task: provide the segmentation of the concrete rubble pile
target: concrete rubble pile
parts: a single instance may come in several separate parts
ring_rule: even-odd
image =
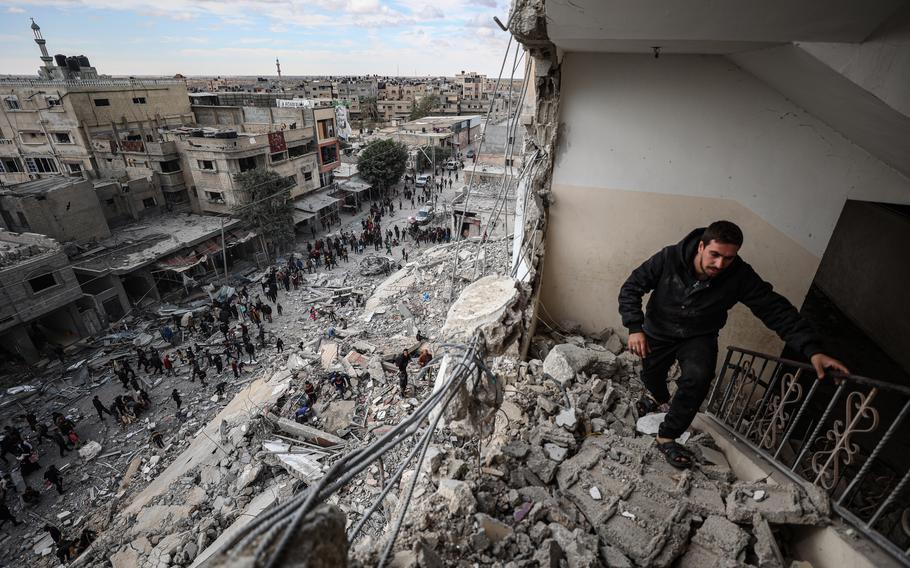
[[[675,470],[655,448],[653,437],[636,431],[637,419],[634,402],[640,395],[640,359],[624,349],[619,336],[608,330],[597,337],[562,336],[559,344],[548,336],[535,336],[530,352],[535,358],[500,376],[506,381],[505,394],[492,437],[467,440],[446,429],[439,431],[420,472],[407,471],[399,489],[403,491],[415,474],[420,478],[395,547],[393,567],[501,565],[506,567],[677,566],[755,566],[766,568],[786,566],[776,536],[776,525],[825,525],[829,514],[828,496],[814,488],[738,481],[710,435],[696,432],[685,442],[698,463],[692,470]],[[354,565],[374,566],[385,543],[385,536],[352,542]]]
[[[79,504],[88,514],[78,520],[79,526],[90,526],[99,536],[73,566],[199,566],[257,513],[296,494],[321,477],[339,456],[384,434],[408,414],[431,392],[432,377],[412,387],[407,397],[401,398],[393,358],[405,348],[416,354],[423,346],[433,351],[448,307],[448,288],[456,251],[466,272],[475,270],[474,259],[486,257],[486,272],[506,273],[509,261],[502,242],[475,240],[427,247],[385,280],[359,275],[355,263],[344,274],[308,274],[297,297],[281,298],[286,313],[268,331],[286,337],[285,353],[261,352],[252,374],[235,381],[231,389],[236,395],[230,402],[200,393],[187,394],[180,416],[170,416],[172,434],[165,449],[154,452],[147,436],[137,437],[149,424],[138,424],[120,434],[118,451],[109,453],[110,437],[101,449],[87,445],[81,480],[97,486],[94,500]],[[369,505],[386,473],[376,464],[363,479],[357,479],[335,495],[335,503],[349,519],[358,517]],[[307,424],[292,420],[306,379],[315,383],[318,395]],[[414,446],[409,441],[383,457],[387,467],[394,468]],[[349,382],[342,398],[325,378],[333,370],[345,374]],[[378,537],[386,526],[381,514],[365,527],[366,534]],[[453,299],[469,281],[456,277]],[[309,305],[321,310],[315,320],[308,316]],[[52,559],[50,543],[43,555]],[[389,497],[389,509],[394,509],[395,497]],[[135,438],[135,447],[121,444]]]

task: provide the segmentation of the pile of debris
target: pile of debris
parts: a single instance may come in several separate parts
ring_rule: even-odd
[[[521,365],[507,381],[506,395],[490,439],[464,441],[450,431],[439,431],[421,470],[405,474],[400,487],[419,474],[418,486],[395,547],[394,566],[471,566],[504,562],[509,567],[560,566],[564,558],[570,568],[594,566],[785,566],[776,536],[776,525],[826,524],[829,511],[827,496],[816,488],[737,480],[724,456],[707,433],[694,433],[685,444],[695,455],[696,467],[683,471],[674,469],[656,449],[652,437],[638,432],[634,402],[640,394],[640,358],[623,349],[619,336],[608,331],[595,338],[565,337],[560,345],[548,337],[535,337],[532,350],[539,357]],[[353,544],[355,564],[368,566],[376,564],[385,540],[367,537]]]
[[[288,499],[322,477],[338,457],[378,438],[409,414],[432,391],[431,379],[412,386],[407,397],[401,398],[393,358],[406,348],[415,356],[423,348],[433,350],[449,305],[448,296],[439,289],[439,274],[450,275],[455,266],[454,255],[458,249],[466,266],[472,258],[488,256],[487,271],[507,272],[508,258],[502,245],[499,252],[483,255],[484,244],[477,241],[430,246],[379,285],[353,271],[307,275],[303,287],[280,297],[285,313],[268,331],[286,339],[285,353],[260,352],[254,375],[231,381],[237,395],[227,404],[190,393],[164,450],[154,451],[146,436],[134,436],[149,425],[141,424],[119,434],[136,442],[135,446],[119,454],[99,455],[85,473],[98,488],[94,501],[84,503],[92,513],[79,521],[99,532],[99,537],[76,564],[87,566],[198,566],[262,510]],[[378,493],[386,473],[378,462],[364,478],[355,480],[336,494],[336,504],[350,519],[359,517]],[[312,381],[318,392],[307,423],[292,420],[307,381]],[[383,457],[391,469],[413,449],[410,441]],[[377,538],[386,527],[382,516],[374,517],[363,532]],[[347,378],[342,396],[325,377],[338,372]],[[465,279],[456,278],[454,295],[468,283]],[[318,307],[316,320],[309,316],[310,306]],[[387,509],[394,510],[395,496],[389,496]],[[358,299],[371,293],[366,306]],[[209,343],[219,343],[215,333]]]

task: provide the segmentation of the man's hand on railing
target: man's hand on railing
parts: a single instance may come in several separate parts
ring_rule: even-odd
[[[819,380],[825,378],[825,371],[828,369],[839,371],[845,374],[849,374],[850,372],[842,362],[827,355],[822,353],[817,353],[811,357],[810,361],[816,372]]]

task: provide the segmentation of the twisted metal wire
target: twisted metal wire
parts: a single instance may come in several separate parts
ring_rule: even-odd
[[[482,372],[493,378],[492,372],[483,361],[483,336],[479,331],[468,344],[444,343],[435,357],[417,373],[416,380],[420,380],[433,366],[438,366],[445,357],[460,352],[445,383],[422,403],[407,417],[377,440],[338,459],[320,480],[286,502],[275,506],[259,515],[233,535],[219,552],[233,561],[258,538],[254,556],[257,566],[273,567],[280,561],[292,538],[298,531],[304,519],[317,507],[381,457],[421,430],[420,426],[434,411],[438,412],[391,478],[348,536],[351,540],[358,535],[367,521],[376,511],[384,498],[401,477],[408,464],[419,454],[416,466],[419,473],[434,432],[443,413],[462,385],[473,374]],[[390,537],[387,542],[379,566],[384,564],[396,540],[412,497],[418,475],[414,476]]]

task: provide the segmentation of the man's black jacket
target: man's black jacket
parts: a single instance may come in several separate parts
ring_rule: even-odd
[[[697,280],[693,262],[704,227],[693,231],[676,245],[667,246],[635,269],[619,291],[619,309],[624,326],[632,333],[643,331],[648,335],[660,339],[680,339],[717,333],[726,323],[728,310],[741,301],[767,326],[793,347],[809,357],[822,351],[812,329],[788,300],[773,290],[771,285],[760,278],[751,266],[738,257],[715,278],[704,281]],[[643,295],[652,291],[645,316],[641,307]]]

